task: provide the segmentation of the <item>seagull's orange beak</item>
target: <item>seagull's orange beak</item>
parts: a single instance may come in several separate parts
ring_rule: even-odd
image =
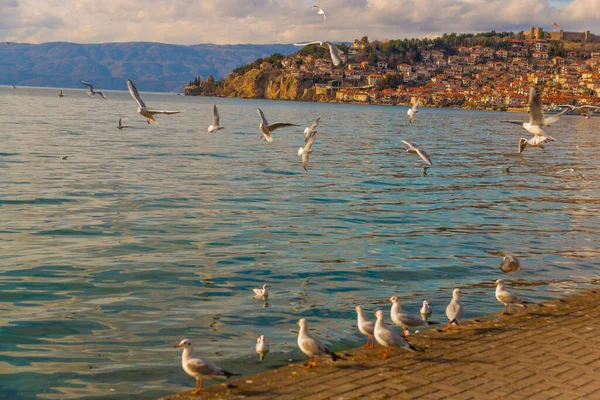
[[[179,344],[174,345],[173,348],[178,348],[182,346],[178,343]]]

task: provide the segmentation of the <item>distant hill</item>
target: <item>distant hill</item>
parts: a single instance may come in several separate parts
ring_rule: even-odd
[[[79,81],[84,80],[91,82],[99,89],[126,89],[126,79],[132,79],[140,90],[161,92],[170,91],[182,92],[187,83],[196,76],[207,77],[210,73],[217,79],[226,76],[235,68],[274,53],[290,54],[297,50],[293,45],[279,44],[257,45],[248,44],[230,45],[199,44],[189,46],[147,42],[106,43],[102,44],[80,44],[64,42],[33,44],[10,43],[10,45],[0,44],[0,85],[33,86],[69,88],[83,87]]]

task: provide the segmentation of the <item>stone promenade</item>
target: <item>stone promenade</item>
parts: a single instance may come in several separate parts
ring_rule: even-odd
[[[239,399],[243,398],[288,400],[295,399],[457,399],[600,399],[600,291],[593,290],[540,304],[532,304],[526,309],[515,310],[511,316],[494,315],[463,322],[461,331],[441,332],[429,330],[407,338],[411,343],[424,349],[425,354],[394,350],[388,360],[380,359],[384,349],[378,345],[372,350],[361,348],[341,352],[347,360],[334,363],[322,361],[317,368],[306,370],[296,364],[230,382],[235,388],[219,384],[207,388],[201,395],[191,396],[189,391],[163,398],[171,400],[196,399]],[[190,379],[190,391],[194,387]]]

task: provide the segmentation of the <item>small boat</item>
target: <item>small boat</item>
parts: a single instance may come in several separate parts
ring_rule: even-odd
[[[58,97],[62,97],[61,98],[65,96],[63,96],[63,92],[61,89],[58,95]]]

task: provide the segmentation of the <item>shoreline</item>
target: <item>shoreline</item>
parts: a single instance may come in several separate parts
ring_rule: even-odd
[[[600,371],[600,289],[585,289],[577,293],[539,303],[533,303],[506,316],[494,314],[461,322],[462,329],[443,333],[436,327],[408,337],[410,343],[424,349],[425,353],[412,353],[395,349],[387,360],[380,359],[384,348],[378,345],[372,350],[361,347],[339,352],[347,360],[334,363],[321,359],[317,367],[306,370],[297,363],[208,387],[199,395],[190,395],[194,381],[190,377],[190,390],[160,398],[163,400],[210,399],[218,398],[306,399],[409,398],[515,398],[591,398],[600,391],[597,375]]]

